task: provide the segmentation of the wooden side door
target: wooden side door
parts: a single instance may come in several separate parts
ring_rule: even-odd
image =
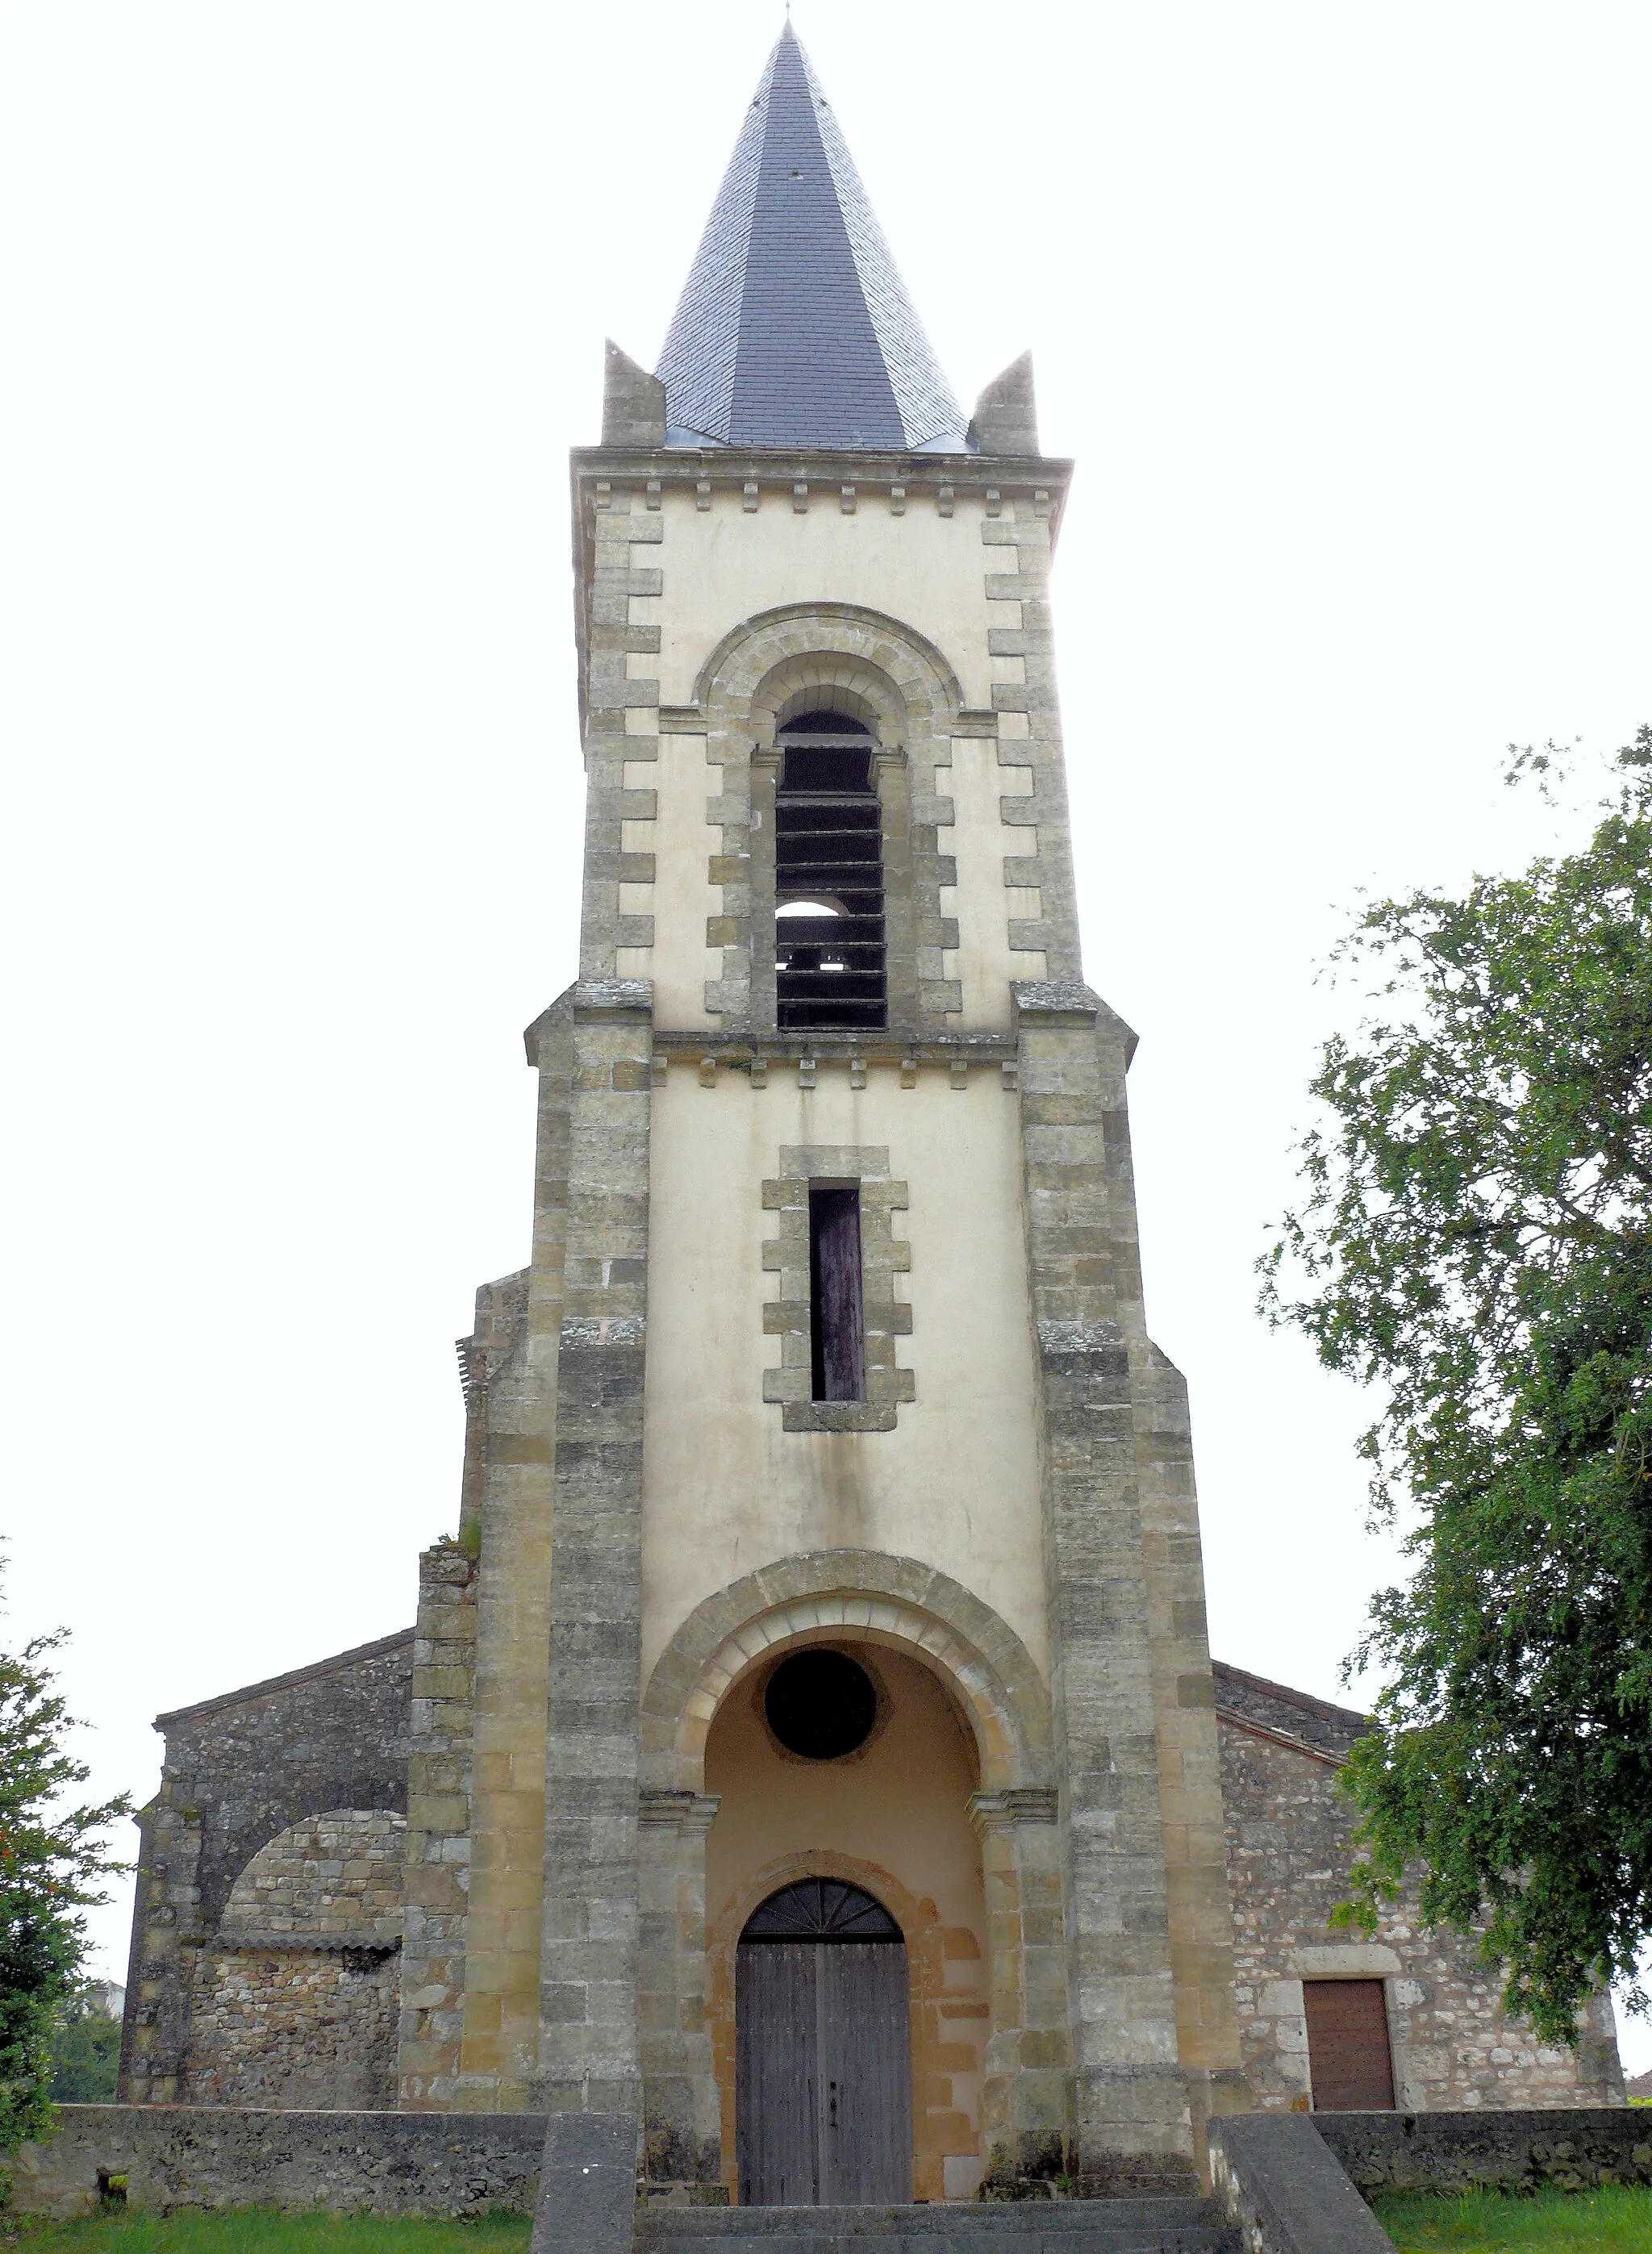
[[[1382,1980],[1340,1979],[1303,1982],[1312,2104],[1315,2110],[1392,2110],[1395,2104],[1391,2049]]]

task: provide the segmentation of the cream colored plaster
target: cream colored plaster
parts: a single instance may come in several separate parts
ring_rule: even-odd
[[[979,1782],[971,1740],[947,1694],[928,1667],[884,1647],[858,1649],[879,1690],[879,1717],[871,1740],[853,1756],[823,1763],[791,1756],[774,1742],[762,1715],[762,1695],[772,1665],[766,1656],[736,1681],[721,1703],[706,1743],[706,1789],[721,1799],[706,1844],[706,1924],[711,1949],[710,2020],[728,2126],[732,2123],[732,1947],[746,1920],[769,1892],[809,1872],[852,1878],[884,1901],[906,1933],[912,1990],[915,2188],[920,2197],[970,2196],[979,2179],[979,2106],[990,2020],[981,1851],[967,1812]],[[854,1650],[853,1636],[834,1635],[832,1644]]]
[[[987,648],[988,628],[1002,623],[1002,606],[985,602],[984,575],[1013,565],[1014,549],[987,548],[980,539],[981,504],[961,494],[951,519],[919,508],[892,522],[883,510],[864,508],[846,515],[834,504],[795,514],[779,494],[764,494],[761,509],[748,514],[735,492],[714,493],[710,510],[696,510],[693,493],[668,489],[662,497],[667,520],[661,653],[640,657],[629,668],[634,677],[658,677],[662,704],[689,704],[700,668],[724,635],[752,616],[788,605],[813,601],[862,606],[902,620],[934,643],[954,666],[968,704],[987,707],[993,673]]]
[[[952,799],[956,820],[936,833],[939,851],[956,858],[957,886],[940,888],[940,913],[958,919],[960,947],[942,955],[942,976],[962,982],[962,1009],[957,1023],[962,1031],[1007,1030],[1012,1020],[1010,981],[1044,977],[1046,960],[1044,955],[1010,948],[1008,918],[1039,915],[1040,894],[1036,889],[1005,887],[1003,862],[1010,855],[1032,856],[1037,852],[1036,830],[1004,824],[999,816],[1000,796],[1026,794],[1034,780],[1030,768],[999,766],[992,738],[959,736],[952,740],[952,766],[937,768],[937,789]]]
[[[733,1685],[720,1704],[706,1745],[706,1790],[721,1802],[707,1841],[707,1916],[714,1923],[748,1890],[754,1877],[780,1858],[826,1849],[884,1866],[912,1894],[932,1900],[947,1923],[968,1928],[984,1942],[980,1849],[967,1810],[978,1782],[970,1734],[936,1678],[922,1663],[885,1647],[863,1646],[858,1655],[879,1687],[879,1718],[868,1746],[844,1760],[819,1762],[788,1755],[773,1739],[760,1709],[771,1665],[763,1659]],[[855,1649],[853,1634],[842,1633],[830,1639],[836,1648]]]
[[[777,1059],[763,1090],[732,1069],[704,1088],[692,1062],[674,1063],[654,1098],[650,1158],[651,1234],[645,1421],[643,1675],[694,1606],[745,1574],[799,1551],[849,1546],[911,1557],[939,1567],[996,1608],[1046,1670],[1047,1646],[1041,1561],[1033,1363],[1022,1215],[1018,1107],[996,1070],[974,1074],[966,1090],[952,1089],[945,1068],[921,1068],[915,1088],[903,1090],[896,1068],[872,1065],[864,1089],[851,1089],[846,1070],[825,1063],[811,1092]],[[909,1184],[910,1206],[893,1223],[911,1242],[911,1270],[897,1285],[914,1309],[914,1335],[900,1341],[898,1359],[916,1373],[916,1399],[900,1407],[895,1430],[878,1433],[784,1433],[779,1407],[763,1401],[763,1372],[777,1357],[762,1314],[780,1280],[763,1268],[763,1244],[776,1235],[776,1215],[761,1208],[760,1182],[779,1173],[782,1144],[887,1145],[892,1175]]]
[[[705,738],[701,735],[662,734],[657,761],[626,762],[625,787],[651,788],[657,794],[654,821],[626,821],[621,823],[622,850],[655,854],[655,882],[620,885],[620,913],[654,914],[654,945],[648,948],[617,950],[616,976],[654,980],[655,1023],[662,1027],[691,1030],[712,1023],[704,1002],[704,981],[722,974],[722,952],[705,947],[706,918],[718,912],[721,895],[708,881],[709,858],[719,850],[721,832],[705,821],[708,795],[716,776],[705,760]]]

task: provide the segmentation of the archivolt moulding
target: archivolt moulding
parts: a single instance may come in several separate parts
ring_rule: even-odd
[[[805,691],[815,708],[838,709],[876,727],[886,747],[895,748],[917,727],[928,734],[947,735],[964,701],[956,675],[945,657],[927,638],[887,615],[858,606],[816,602],[784,606],[756,614],[725,634],[703,666],[695,684],[694,704],[714,725],[748,727],[764,741],[772,742],[774,727],[802,703]]]
[[[642,1704],[642,1787],[645,1791],[703,1792],[704,1746],[712,1718],[732,1685],[762,1659],[786,1646],[834,1639],[863,1640],[907,1652],[933,1670],[952,1691],[971,1723],[978,1749],[984,1790],[1054,1784],[1051,1721],[1046,1688],[1025,1645],[998,1614],[949,1577],[913,1560],[859,1550],[838,1550],[787,1558],[736,1582],[696,1607],[662,1652],[646,1688]]]

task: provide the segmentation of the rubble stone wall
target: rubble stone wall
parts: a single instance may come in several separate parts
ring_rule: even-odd
[[[214,1944],[198,1951],[185,2077],[186,2095],[192,2104],[316,2108],[377,2109],[395,2104],[405,1819],[386,1810],[326,1812],[287,1829],[253,1858],[231,1890]]]
[[[1264,1687],[1219,1666],[1216,1675],[1238,2006],[1247,2075],[1258,2108],[1306,2110],[1311,2099],[1303,1979],[1377,1977],[1384,1986],[1398,2108],[1403,2111],[1621,2105],[1624,2094],[1609,2002],[1590,2007],[1577,2050],[1541,2041],[1528,2025],[1503,2015],[1497,1971],[1478,1964],[1472,1946],[1421,1923],[1415,1887],[1409,1886],[1370,1939],[1330,1924],[1353,1861],[1353,1809],[1340,1788],[1341,1756],[1363,1725],[1360,1716],[1338,1711],[1312,1700],[1268,1704]]]
[[[249,2204],[298,2210],[476,2217],[496,2207],[532,2211],[545,2132],[543,2116],[405,2112],[274,2111],[228,2107],[66,2105],[58,2109],[60,2132],[43,2144],[24,2146],[10,2162],[17,2209],[67,2218],[97,2212],[101,2178],[122,2177],[129,2207],[150,2212]]]
[[[395,2105],[396,2038],[400,2007],[400,1955],[389,1950],[266,1950],[202,1951],[192,2008],[186,2091],[192,2105],[378,2110]]]
[[[142,1815],[138,1879],[122,2064],[121,2095],[127,2102],[175,2104],[186,2095],[192,2049],[191,2010],[199,1998],[228,1986],[217,1970],[226,1954],[220,1929],[238,1879],[279,1834],[333,1811],[371,1811],[382,1818],[405,1813],[407,1800],[412,1634],[410,1631],[158,1718],[166,1743],[160,1792]]]

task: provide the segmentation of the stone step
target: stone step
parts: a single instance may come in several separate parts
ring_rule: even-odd
[[[868,2207],[656,2208],[639,2221],[637,2254],[715,2254],[718,2244],[747,2242],[756,2254],[1240,2254],[1241,2238],[1213,2201],[1171,2198],[1123,2198],[1079,2202],[1045,2201]]]

